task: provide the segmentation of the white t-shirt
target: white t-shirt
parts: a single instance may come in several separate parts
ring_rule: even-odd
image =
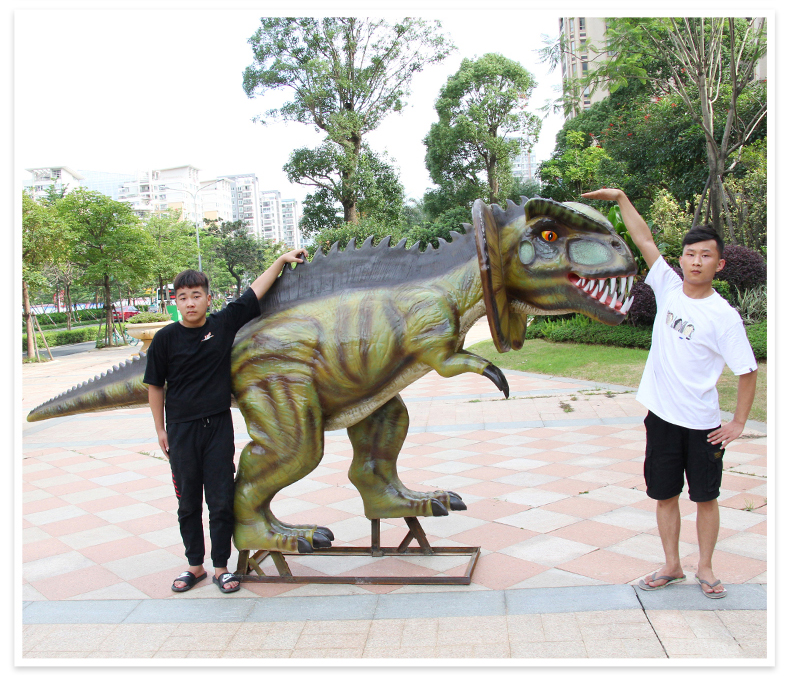
[[[686,428],[701,430],[717,428],[721,423],[716,384],[726,363],[736,376],[756,370],[757,365],[740,316],[717,292],[703,299],[694,299],[684,295],[682,281],[661,256],[654,264],[645,280],[654,292],[657,304],[657,312],[653,327],[651,347],[636,399],[663,420]]]

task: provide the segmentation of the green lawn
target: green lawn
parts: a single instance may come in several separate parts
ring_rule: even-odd
[[[522,350],[499,354],[490,340],[464,348],[491,361],[501,368],[623,385],[637,388],[648,356],[648,350],[595,345],[549,342],[542,339],[526,340]],[[750,419],[767,422],[767,362],[761,361],[759,365],[756,397],[750,415]],[[726,367],[718,383],[719,400],[721,409],[733,413],[736,403],[738,378]]]

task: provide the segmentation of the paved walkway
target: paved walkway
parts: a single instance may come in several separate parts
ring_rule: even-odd
[[[767,489],[765,425],[750,422],[743,438],[728,447],[721,498],[721,530],[714,566],[730,594],[718,602],[704,598],[693,578],[697,557],[694,504],[682,495],[681,555],[689,583],[646,594],[633,585],[663,562],[652,501],[645,496],[641,465],[644,452],[643,409],[628,388],[508,371],[512,398],[505,402],[490,382],[476,374],[445,380],[432,373],[403,391],[412,424],[398,464],[402,481],[414,489],[451,488],[463,497],[469,510],[421,520],[432,545],[480,545],[481,555],[470,586],[410,585],[405,586],[246,584],[241,593],[226,597],[208,580],[183,595],[170,592],[170,583],[184,565],[169,467],[158,450],[148,409],[121,410],[23,424],[22,570],[23,636],[16,655],[24,665],[41,658],[131,657],[548,658],[749,658],[753,665],[767,663]],[[370,529],[358,495],[346,476],[352,450],[345,432],[329,432],[323,462],[309,477],[283,490],[272,508],[279,518],[291,523],[320,523],[333,529],[336,545],[370,545]],[[127,347],[71,355],[48,364],[23,366],[23,412],[119,362],[132,352]],[[347,557],[289,556],[293,574],[460,574],[468,557]],[[381,521],[382,545],[395,547],[406,533],[402,520]],[[239,412],[233,410],[238,451],[249,439]],[[488,335],[481,323],[471,330],[467,346]]]

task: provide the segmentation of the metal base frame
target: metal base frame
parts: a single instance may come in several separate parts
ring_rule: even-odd
[[[259,550],[251,554],[251,550],[240,550],[235,574],[244,582],[311,584],[320,583],[372,585],[427,584],[469,584],[480,553],[480,547],[432,547],[429,543],[422,527],[416,517],[404,517],[409,531],[397,548],[380,546],[380,519],[371,519],[371,547],[331,547],[317,550],[311,554],[298,556],[371,556],[376,557],[417,555],[422,556],[462,555],[470,557],[464,576],[439,575],[435,576],[293,576],[285,558],[286,554],[277,551]],[[266,576],[262,569],[262,564],[270,556],[278,571],[278,576]],[[417,541],[420,547],[408,547],[413,540]]]

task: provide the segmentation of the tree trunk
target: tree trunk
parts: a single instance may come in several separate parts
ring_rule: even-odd
[[[109,279],[109,276],[105,274],[104,279],[105,312],[105,319],[106,325],[105,334],[106,346],[114,346],[112,329],[113,327],[112,310],[111,291]]]
[[[36,339],[33,330],[33,326],[29,298],[29,294],[27,284],[24,278],[22,282],[23,304],[24,316],[26,328],[27,342],[27,350],[28,358],[32,359],[36,357],[35,346]]]
[[[72,330],[72,306],[70,292],[70,285],[68,282],[65,286],[66,315],[67,330]]]

